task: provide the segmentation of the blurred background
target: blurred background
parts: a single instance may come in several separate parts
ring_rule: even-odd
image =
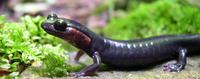
[[[200,0],[0,0],[0,40],[2,41],[0,44],[0,55],[2,61],[0,63],[0,75],[7,75],[2,78],[10,78],[10,76],[15,77],[22,76],[26,78],[26,76],[31,77],[26,73],[30,73],[27,71],[36,72],[40,76],[47,77],[56,77],[69,76],[69,72],[79,71],[82,68],[86,66],[86,65],[82,63],[81,66],[77,66],[71,65],[70,61],[70,57],[74,56],[73,52],[78,50],[62,40],[49,35],[41,29],[40,25],[42,21],[44,21],[46,16],[52,13],[56,14],[60,17],[71,19],[79,22],[92,30],[99,35],[115,39],[124,40],[134,39],[155,36],[170,34],[195,34],[200,33]],[[107,75],[114,76],[110,78],[125,78],[128,74],[131,78],[133,76],[139,79],[152,78],[152,79],[159,78],[175,78],[184,79],[181,77],[191,78],[187,76],[193,74],[194,78],[200,78],[198,75],[200,74],[199,70],[200,64],[198,57],[196,57],[192,64],[196,64],[198,66],[192,65],[189,66],[189,69],[193,67],[197,69],[190,69],[198,71],[192,71],[184,72],[178,76],[174,76],[173,74],[166,75],[155,70],[149,72],[153,73],[140,72],[146,75],[146,76],[132,72],[137,75],[130,75],[127,73],[116,73],[119,74],[126,74],[119,77],[115,77],[112,72]],[[91,61],[84,57],[81,61],[90,63]],[[158,76],[149,76],[157,74],[157,72],[161,74]],[[106,78],[105,73],[102,73]],[[25,71],[24,75],[22,73]],[[100,77],[100,79],[104,77]]]
[[[117,39],[129,39],[135,37],[135,38],[140,37],[148,37],[153,35],[181,33],[191,33],[195,29],[198,24],[196,24],[193,21],[197,21],[199,17],[198,11],[200,4],[200,0],[169,0],[171,1],[161,0],[58,0],[60,1],[54,0],[5,0],[0,2],[0,15],[6,15],[6,19],[7,18],[12,21],[19,21],[19,18],[26,15],[35,16],[47,16],[48,14],[55,13],[61,17],[75,20],[85,25],[90,28],[97,28],[98,33],[100,28],[100,34],[110,36]],[[101,29],[107,26],[110,26],[103,30]],[[112,28],[113,31],[107,32]],[[177,29],[182,29],[178,32]],[[154,31],[152,33],[151,29]],[[125,35],[120,35],[124,33]],[[188,23],[192,22],[194,23]]]
[[[14,21],[18,21],[19,18],[26,15],[36,16],[40,15],[41,16],[46,16],[51,13],[55,13],[61,17],[77,20],[82,23],[85,24],[92,26],[105,26],[105,23],[108,18],[108,11],[106,11],[108,4],[109,6],[109,1],[97,0],[58,0],[60,1],[54,0],[5,0],[0,2],[1,6],[0,7],[0,11],[1,15],[6,15],[7,18]],[[104,10],[97,12],[97,8],[101,6],[103,6],[102,9],[104,9]],[[88,21],[93,21],[96,23],[90,22]],[[105,9],[103,8],[104,6],[105,8]],[[99,22],[96,22],[97,21]]]

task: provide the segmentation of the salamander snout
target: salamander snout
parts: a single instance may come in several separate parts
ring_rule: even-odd
[[[50,14],[52,15],[48,15],[46,20],[43,22],[42,22],[41,26],[45,31],[49,33],[57,36],[61,36],[62,35],[63,36],[64,35],[66,36],[74,34],[77,32],[78,32],[76,28],[74,27],[77,26],[73,24],[76,24],[72,22],[72,20],[61,18],[60,18],[56,15],[54,14]],[[60,35],[58,35],[59,33]]]
[[[52,14],[48,15],[46,20],[41,24],[43,25],[41,25],[43,29],[47,30],[47,29],[51,30],[58,31],[62,32],[65,31],[65,30],[67,26],[67,25],[63,19],[59,18],[58,17],[56,14]]]
[[[51,28],[49,27],[53,27],[56,21],[59,19],[57,15],[55,14],[51,14],[49,15],[48,15],[46,20],[44,22],[43,21],[41,25],[44,30],[49,29]]]
[[[42,22],[41,26],[44,30],[45,29],[49,26],[51,26],[51,24],[43,22]]]

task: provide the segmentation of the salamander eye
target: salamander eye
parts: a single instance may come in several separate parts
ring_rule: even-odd
[[[59,31],[65,31],[65,30],[67,26],[67,24],[62,20],[57,20],[54,25],[54,28]]]
[[[52,19],[50,20],[58,19],[58,16],[55,14],[51,14],[47,16],[47,19]]]

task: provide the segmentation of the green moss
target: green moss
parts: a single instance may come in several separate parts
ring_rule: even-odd
[[[127,11],[127,16],[121,18],[117,18],[113,17],[111,21],[108,25],[103,31],[104,32],[106,36],[111,37],[115,39],[128,39],[137,38],[154,36],[158,35],[169,34],[173,34],[192,33],[200,33],[200,23],[199,25],[200,17],[200,10],[197,8],[193,6],[180,3],[180,1],[178,0],[160,0],[150,3],[140,3],[134,10],[130,10],[130,8],[128,13]]]
[[[5,20],[5,17],[1,16],[0,17],[1,28],[0,31],[0,59],[2,60],[0,63],[0,69],[3,69],[13,73],[15,77],[16,76],[20,74],[20,73],[34,62],[37,61],[43,61],[43,66],[45,66],[40,69],[44,73],[39,75],[43,75],[47,74],[51,76],[59,76],[63,75],[67,73],[70,66],[68,63],[64,63],[69,59],[67,55],[66,56],[67,51],[63,49],[67,46],[65,46],[61,45],[62,41],[61,40],[46,33],[41,27],[41,22],[45,19],[41,17],[39,17],[33,18],[29,16],[26,16],[22,18],[20,22],[9,22]],[[56,69],[51,69],[54,68]]]
[[[47,76],[52,77],[57,76],[61,77],[62,76],[67,76],[69,71],[69,69],[70,71],[72,67],[67,63],[66,62],[68,61],[69,57],[68,55],[63,54],[63,52],[54,52],[57,51],[65,51],[62,49],[60,49],[60,46],[53,47],[52,45],[43,45],[40,49],[44,52],[46,52],[45,55],[44,59],[42,60],[43,66],[41,67],[36,67],[32,68],[32,72],[33,71],[40,75],[41,76]]]

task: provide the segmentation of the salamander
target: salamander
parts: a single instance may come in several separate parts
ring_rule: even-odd
[[[168,35],[158,36],[147,38],[142,39],[126,40],[117,40],[106,38],[96,34],[83,25],[76,21],[68,19],[58,17],[56,14],[50,14],[52,15],[48,15],[46,20],[41,24],[42,28],[48,33],[52,35],[65,40],[80,50],[74,60],[78,60],[83,53],[85,53],[89,55],[93,60],[93,64],[90,65],[78,72],[73,75],[77,77],[82,76],[87,76],[93,74],[99,69],[101,64],[103,63],[108,65],[109,66],[123,68],[132,68],[144,66],[146,67],[152,64],[161,62],[165,60],[174,59],[178,61],[175,63],[168,64],[164,66],[164,70],[172,72],[178,72],[184,69],[186,64],[187,64],[187,59],[188,53],[193,52],[200,52],[200,35],[196,34],[190,34]]]

